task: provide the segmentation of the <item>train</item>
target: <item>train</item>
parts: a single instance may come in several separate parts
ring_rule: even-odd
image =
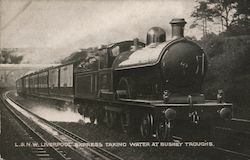
[[[172,140],[174,135],[193,135],[197,132],[205,132],[206,137],[212,137],[216,123],[232,119],[232,108],[233,104],[225,102],[224,94],[222,90],[218,90],[217,97],[212,100],[207,100],[202,92],[202,86],[208,66],[208,62],[204,50],[198,44],[191,40],[184,37],[184,27],[186,23],[185,19],[181,18],[175,18],[170,22],[172,29],[172,36],[167,39],[165,30],[157,26],[149,29],[146,38],[146,44],[137,39],[119,42],[108,45],[101,45],[95,53],[83,59],[53,67],[43,69],[26,75],[16,81],[17,94],[25,96],[33,96],[70,102],[75,106],[80,114],[90,118],[91,123],[104,124],[109,128],[115,128],[119,127],[124,133],[134,133],[139,135],[144,139],[149,139],[155,137],[160,141]]]

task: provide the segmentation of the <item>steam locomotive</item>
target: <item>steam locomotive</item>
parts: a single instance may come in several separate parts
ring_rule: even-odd
[[[215,123],[232,118],[232,104],[224,102],[223,91],[218,91],[216,100],[206,100],[202,92],[202,85],[207,68],[207,62],[205,53],[199,45],[183,36],[185,23],[185,19],[173,19],[170,23],[172,26],[172,38],[166,40],[166,33],[162,28],[156,27],[151,28],[148,32],[146,45],[136,39],[132,41],[124,41],[105,46],[100,46],[96,52],[84,59],[66,64],[41,70],[24,76],[16,81],[17,91],[20,95],[36,96],[53,99],[73,102],[83,116],[89,117],[92,123],[104,123],[111,128],[119,126],[125,132],[133,132],[140,133],[141,137],[146,139],[155,136],[158,140],[163,141],[171,139],[173,136],[181,133],[186,134],[189,130],[192,134],[197,128],[201,132],[201,127],[205,128],[207,133],[210,135]],[[183,127],[189,126],[187,130],[183,131]]]

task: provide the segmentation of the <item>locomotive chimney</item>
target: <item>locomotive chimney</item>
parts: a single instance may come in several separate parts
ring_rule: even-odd
[[[172,39],[176,39],[179,38],[184,37],[184,27],[186,23],[186,21],[182,18],[174,18],[170,23],[172,27]]]

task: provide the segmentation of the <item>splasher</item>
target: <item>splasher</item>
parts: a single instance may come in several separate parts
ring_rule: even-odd
[[[88,123],[88,121],[83,118],[80,114],[73,111],[69,108],[67,108],[64,110],[59,110],[54,107],[49,107],[45,105],[42,106],[38,105],[34,105],[30,110],[34,113],[43,118],[49,121],[62,122],[81,122]]]

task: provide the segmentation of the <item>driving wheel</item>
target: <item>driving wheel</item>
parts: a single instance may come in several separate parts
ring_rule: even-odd
[[[151,113],[147,113],[145,114],[144,114],[141,120],[140,125],[140,130],[141,136],[143,139],[147,139],[151,137],[153,132],[153,126],[154,128],[153,123],[154,125],[153,119],[153,115]]]

